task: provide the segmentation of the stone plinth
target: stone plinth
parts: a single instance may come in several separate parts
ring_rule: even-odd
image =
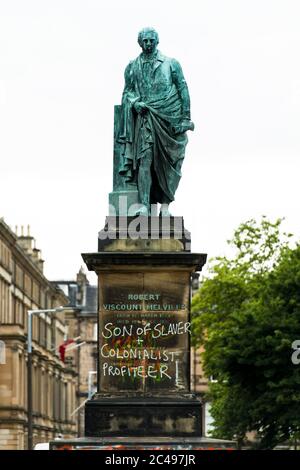
[[[191,234],[184,226],[184,222],[183,217],[169,217],[153,216],[149,217],[141,216],[135,216],[119,217],[107,216],[104,229],[99,232],[98,237],[98,252],[106,251],[139,252],[179,252],[183,251],[190,252],[191,244]]]
[[[163,436],[201,436],[201,402],[190,392],[190,280],[193,272],[201,269],[206,260],[206,255],[189,253],[185,251],[166,251],[157,252],[117,251],[91,253],[82,255],[89,269],[97,272],[99,291],[99,331],[98,394],[86,404],[86,436],[132,436],[136,435]],[[165,240],[165,247],[169,246],[169,240]]]
[[[198,437],[202,435],[202,410],[201,403],[192,394],[185,396],[157,397],[137,396],[132,398],[128,397],[123,398],[114,396],[113,398],[104,397],[100,395],[95,396],[95,399],[88,402],[85,409],[86,436],[91,437],[96,436],[100,437],[115,436],[147,436]]]

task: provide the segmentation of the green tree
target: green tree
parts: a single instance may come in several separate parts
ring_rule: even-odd
[[[300,244],[292,249],[288,246],[290,235],[282,232],[280,219],[273,223],[263,217],[260,223],[251,220],[243,224],[235,231],[233,239],[229,243],[235,251],[231,258],[227,257],[217,258],[212,262],[211,273],[203,282],[192,303],[193,342],[195,346],[202,344],[205,350],[203,354],[204,370],[207,376],[213,376],[216,382],[210,384],[209,397],[212,403],[211,411],[215,427],[214,436],[222,438],[234,438],[242,443],[248,431],[257,431],[260,448],[272,448],[277,444],[297,435],[300,429],[300,366],[293,364],[291,359],[293,341],[300,339]]]

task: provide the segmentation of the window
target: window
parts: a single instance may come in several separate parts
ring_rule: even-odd
[[[24,280],[25,288],[25,292],[30,298],[32,295],[32,282],[30,277],[26,274],[25,273]]]
[[[24,274],[21,268],[16,264],[15,267],[15,280],[16,286],[20,288],[21,289],[23,289],[24,285]]]
[[[39,320],[39,344],[44,347],[46,347],[47,338],[46,337],[46,321],[45,319],[40,317]]]
[[[44,290],[41,289],[40,292],[40,304],[42,309],[46,308],[45,303],[46,305],[46,296]]]
[[[35,282],[33,280],[32,285],[32,297],[35,303],[36,302],[38,304],[40,299],[39,298],[39,285]]]
[[[0,262],[6,269],[10,271],[11,269],[11,253],[9,249],[5,243],[2,242],[4,241],[0,241]]]
[[[4,341],[2,340],[0,340],[0,364],[6,364],[6,346]]]
[[[9,284],[0,278],[0,323],[6,324],[11,323],[13,323],[13,315],[12,306],[10,301],[11,297],[10,289],[9,288]]]
[[[96,322],[93,326],[93,341],[97,341],[98,339],[98,325]]]
[[[18,299],[19,298],[13,297],[13,301],[14,317],[14,323],[24,326],[24,307],[23,303]]]
[[[51,349],[55,349],[56,347],[56,319],[52,318],[51,325]]]

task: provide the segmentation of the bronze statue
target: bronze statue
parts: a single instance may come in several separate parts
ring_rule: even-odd
[[[139,213],[143,215],[150,215],[150,204],[161,203],[161,215],[169,215],[168,205],[172,202],[181,177],[181,168],[185,154],[185,148],[188,141],[186,131],[194,129],[194,125],[190,119],[190,99],[187,85],[178,60],[164,56],[157,48],[159,42],[158,33],[152,28],[145,28],[138,34],[138,42],[142,49],[142,53],[134,60],[130,62],[125,71],[125,86],[122,98],[122,105],[119,141],[122,145],[119,173],[129,182],[137,184],[139,201],[143,206]]]

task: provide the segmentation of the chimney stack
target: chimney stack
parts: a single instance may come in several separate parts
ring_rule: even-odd
[[[27,235],[24,235],[24,227],[22,224],[21,229],[21,234],[22,235],[18,236],[18,242],[23,249],[28,253],[26,254],[32,255],[33,251],[33,238],[34,237],[30,236],[30,228],[28,224],[27,231]]]
[[[31,226],[27,225],[27,235],[24,235],[24,227],[22,224],[21,229],[21,234],[19,237],[17,234],[17,226],[16,229],[16,234],[18,237],[18,243],[21,247],[30,257],[33,262],[42,273],[43,269],[44,261],[41,257],[41,250],[37,248],[36,249],[36,244],[35,240],[30,234],[30,227]]]

